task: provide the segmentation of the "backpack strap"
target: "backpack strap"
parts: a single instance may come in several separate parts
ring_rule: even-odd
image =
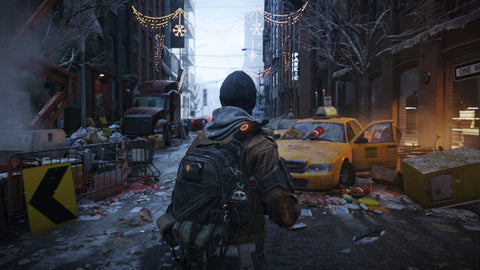
[[[291,177],[288,171],[286,166],[285,161],[281,156],[275,164],[271,171],[258,181],[259,186],[261,191],[264,192],[276,187],[280,187],[288,190],[293,193],[296,190],[291,180]]]

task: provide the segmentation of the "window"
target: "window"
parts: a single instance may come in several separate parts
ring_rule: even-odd
[[[107,52],[109,59],[113,61],[114,59],[115,45],[113,36],[109,36],[107,42]]]
[[[401,73],[400,80],[400,92],[399,121],[399,126],[402,134],[406,134],[403,137],[403,142],[399,142],[403,145],[409,146],[413,146],[418,145],[418,117],[417,113],[418,101],[417,95],[418,91],[419,79],[419,73],[418,68],[412,68]]]
[[[125,74],[126,73],[128,72],[128,67],[127,58],[128,58],[126,45],[124,44],[122,44],[120,55],[121,59],[120,64],[121,68]]]
[[[369,142],[372,143],[382,143],[393,142],[393,138],[392,127],[391,123],[387,122],[388,123],[381,123],[375,124],[370,127],[365,131],[366,135],[365,137],[369,138]]]
[[[453,82],[453,89],[451,90],[450,109],[452,117],[451,118],[451,149],[465,146],[472,147],[480,150],[480,115],[479,111],[480,105],[480,78],[471,78]]]
[[[348,142],[350,142],[355,136],[357,132],[356,133],[352,127],[352,121],[350,122],[348,122],[346,126],[347,138]]]

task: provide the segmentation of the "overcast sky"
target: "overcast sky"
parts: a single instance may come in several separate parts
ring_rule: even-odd
[[[214,0],[197,0],[195,3],[195,46],[196,82],[203,85],[202,87],[207,89],[208,93],[208,108],[204,108],[204,116],[210,115],[212,110],[219,107],[218,90],[222,82],[227,75],[235,70],[242,69],[244,53],[241,48],[245,48],[244,41],[244,31],[245,15],[259,8],[263,10],[263,0],[250,0],[236,1]]]

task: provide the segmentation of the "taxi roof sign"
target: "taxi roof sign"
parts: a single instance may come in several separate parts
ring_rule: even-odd
[[[315,115],[315,118],[328,118],[339,117],[338,113],[335,107],[331,106],[322,106],[318,108]]]

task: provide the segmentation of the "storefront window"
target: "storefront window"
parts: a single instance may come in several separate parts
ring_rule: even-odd
[[[477,77],[453,82],[452,108],[451,127],[451,147],[452,149],[464,146],[472,147],[480,150],[479,123],[480,117],[479,113],[480,97],[480,78]]]
[[[413,68],[402,72],[400,84],[401,92],[399,111],[399,126],[401,131],[402,137],[402,141],[399,143],[403,146],[409,147],[418,146],[418,117],[417,113],[418,109],[418,85],[419,83],[418,68]]]

